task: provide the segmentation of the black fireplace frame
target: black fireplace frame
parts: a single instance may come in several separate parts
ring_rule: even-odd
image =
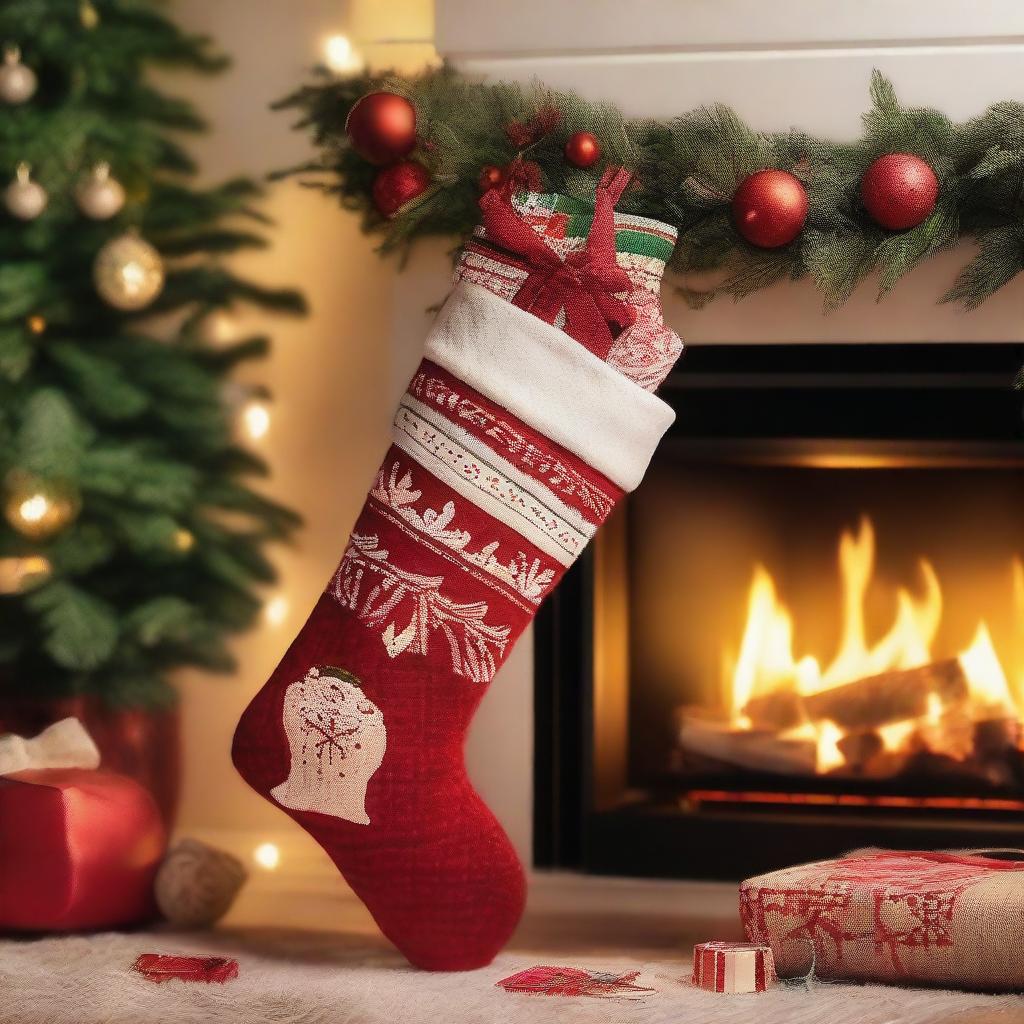
[[[1024,815],[1008,813],[966,817],[955,813],[899,814],[862,809],[834,808],[789,812],[780,808],[696,814],[652,793],[624,792],[613,806],[596,807],[594,773],[594,622],[595,550],[589,548],[540,611],[535,624],[534,865],[612,875],[734,879],[758,871],[831,856],[861,845],[919,848],[1024,846]],[[1021,395],[1013,386],[1024,356],[1022,343],[849,344],[721,345],[691,347],[659,393],[678,415],[663,444],[684,446],[687,453],[721,460],[742,449],[746,461],[799,452],[912,452],[924,465],[969,459],[972,464],[1024,468],[1024,424]]]

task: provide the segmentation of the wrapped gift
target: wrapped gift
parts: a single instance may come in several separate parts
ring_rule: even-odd
[[[142,921],[153,913],[153,879],[164,850],[165,834],[158,809],[148,791],[131,779],[107,772],[82,768],[34,768],[0,776],[0,930],[82,930],[120,926]]]
[[[1024,958],[1020,955],[1024,933],[1024,863],[1006,852],[909,852],[864,849],[835,860],[802,865],[748,879],[740,887],[741,914],[748,940],[770,945],[780,977],[803,975],[812,967],[823,978],[941,985],[947,987],[995,991],[1024,990]]]
[[[729,994],[764,992],[776,981],[771,949],[767,946],[751,943],[711,941],[694,946],[692,984],[710,991]]]

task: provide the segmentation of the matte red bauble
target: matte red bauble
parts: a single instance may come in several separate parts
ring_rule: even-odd
[[[478,180],[478,185],[481,192],[486,192],[493,188],[500,188],[504,183],[506,179],[505,173],[500,167],[493,165],[484,165],[480,173]]]
[[[405,161],[383,169],[376,175],[372,187],[372,194],[375,207],[383,215],[390,218],[404,205],[422,195],[431,183],[431,175],[423,165],[414,161]]]
[[[801,182],[789,172],[773,169],[764,169],[748,176],[740,185],[733,198],[732,211],[737,230],[750,244],[764,248],[775,248],[785,245],[798,236],[805,222],[808,210],[807,194]]]
[[[369,162],[376,165],[383,165],[403,158],[414,148],[416,141],[416,115],[414,106],[404,97],[389,92],[375,92],[362,97],[351,109],[346,120],[345,128],[354,149]]]
[[[588,168],[598,161],[602,154],[602,149],[596,136],[588,132],[581,131],[571,134],[564,148],[565,159],[573,165],[579,168]]]
[[[939,184],[933,169],[917,155],[906,153],[886,154],[874,161],[863,175],[861,182],[861,196],[865,207],[874,221],[890,230],[904,230],[922,223],[934,209],[939,191]]]

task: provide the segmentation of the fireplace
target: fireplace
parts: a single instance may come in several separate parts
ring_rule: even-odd
[[[536,627],[535,863],[632,876],[733,878],[866,845],[907,847],[1024,846],[1024,422],[1012,380],[1024,353],[1018,344],[711,346],[691,349],[661,393],[678,413],[640,488],[623,504],[541,614]]]

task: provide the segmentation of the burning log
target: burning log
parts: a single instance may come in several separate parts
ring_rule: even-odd
[[[679,733],[679,745],[685,751],[718,761],[731,767],[789,775],[814,776],[816,769],[816,743],[812,740],[782,738],[770,731],[739,729],[732,725],[707,719],[684,711],[680,718]]]
[[[940,698],[945,707],[966,701],[968,694],[967,680],[959,661],[952,658],[911,669],[885,672],[803,697],[803,707],[808,718],[813,721],[827,719],[849,731],[867,731],[889,723],[924,717],[928,711],[928,698],[933,695]]]
[[[868,765],[878,758],[884,751],[883,741],[877,732],[871,731],[848,733],[838,740],[836,746],[846,763],[847,769],[855,774],[863,773]]]
[[[743,713],[752,723],[755,729],[766,729],[782,731],[798,726],[804,720],[803,699],[794,689],[774,691],[763,695],[752,697],[743,708]]]
[[[836,686],[812,695],[802,697],[792,690],[782,690],[752,698],[742,711],[758,729],[786,730],[806,720],[814,722],[828,719],[849,732],[868,732],[888,723],[920,718],[927,714],[929,696],[936,695],[946,708],[964,702],[968,696],[967,680],[958,659],[952,658],[909,669],[888,671]]]

